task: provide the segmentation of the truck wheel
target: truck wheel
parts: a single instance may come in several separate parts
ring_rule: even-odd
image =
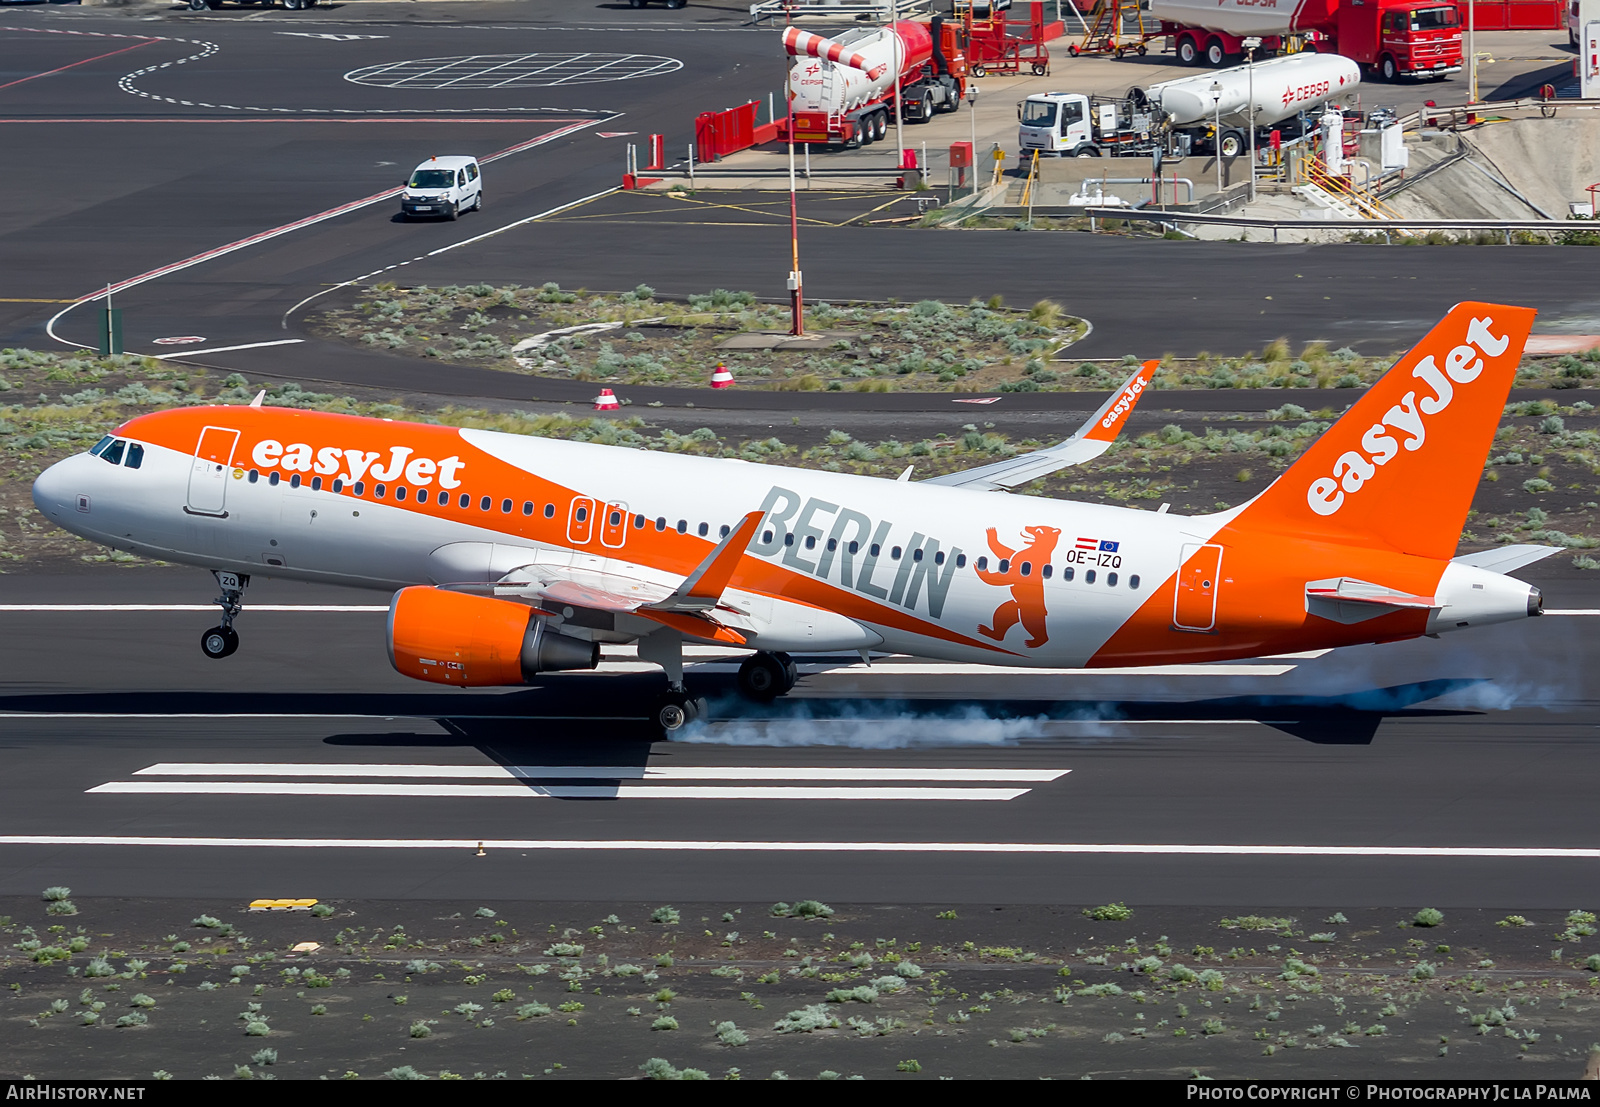
[[[1095,158],[1100,156],[1098,150],[1091,146],[1082,146],[1073,154],[1077,158]]]
[[[1205,46],[1205,60],[1210,67],[1217,68],[1223,66],[1227,57],[1221,38],[1212,37]]]
[[[646,0],[630,0],[630,7],[637,9],[644,8],[646,5]]]
[[[1193,37],[1185,35],[1180,38],[1176,47],[1176,56],[1183,65],[1194,66],[1199,65],[1201,60],[1201,52]]]
[[[974,64],[969,67],[969,71],[970,75],[976,78],[982,78],[986,76],[986,66],[979,64]],[[1071,47],[1071,51],[1076,57],[1076,47]]]
[[[1237,157],[1243,152],[1245,144],[1244,136],[1240,132],[1231,130],[1223,133],[1219,145],[1219,150],[1222,157],[1233,158]]]
[[[666,0],[666,7],[670,9],[680,9],[684,7],[687,1],[688,0]]]
[[[886,138],[889,128],[889,115],[887,110],[881,110],[875,113],[874,127],[875,133],[875,140],[882,140]]]
[[[1394,83],[1398,78],[1398,68],[1393,56],[1386,54],[1380,59],[1380,73],[1382,78],[1385,82]]]
[[[931,92],[924,90],[919,99],[919,117],[916,122],[924,124],[930,122],[934,111],[933,101]]]

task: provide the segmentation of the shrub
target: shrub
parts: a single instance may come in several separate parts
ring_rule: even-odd
[[[138,1012],[133,1012],[120,1016],[114,1025],[119,1028],[123,1028],[146,1025],[148,1022],[148,1017],[142,1013]]]
[[[826,1002],[833,1003],[855,1002],[870,1003],[876,1000],[878,996],[877,990],[870,986],[863,985],[848,989],[835,989],[830,991],[825,998]]]
[[[715,1033],[717,1038],[722,1044],[730,1046],[741,1046],[748,1043],[748,1034],[738,1028],[733,1021],[723,1021],[717,1025]]]
[[[824,1004],[814,1004],[799,1010],[789,1012],[784,1018],[775,1023],[774,1028],[778,1033],[806,1033],[819,1029],[836,1028],[840,1026],[840,1022],[827,1008]]]
[[[668,1015],[659,1017],[652,1023],[651,1029],[654,1031],[675,1031],[679,1029],[679,1024],[677,1019],[672,1016]]]
[[[1085,908],[1082,913],[1091,919],[1098,921],[1125,921],[1132,918],[1133,910],[1119,902],[1091,908]]]
[[[1443,913],[1434,908],[1424,908],[1416,913],[1412,921],[1412,926],[1427,928],[1438,926],[1444,919]]]
[[[654,910],[650,916],[650,921],[667,925],[677,925],[680,921],[680,913],[676,908],[669,906],[662,906]]]
[[[418,1081],[429,1079],[428,1077],[414,1069],[411,1065],[394,1067],[382,1074],[392,1080]]]

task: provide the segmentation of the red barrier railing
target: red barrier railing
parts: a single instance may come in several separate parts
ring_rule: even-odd
[[[696,157],[701,162],[716,161],[729,154],[772,140],[777,136],[774,123],[762,124],[757,123],[759,101],[753,101],[719,112],[704,112],[697,116],[695,129]]]

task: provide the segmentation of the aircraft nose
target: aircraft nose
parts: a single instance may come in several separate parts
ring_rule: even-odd
[[[78,457],[71,457],[58,462],[45,470],[36,478],[32,486],[32,497],[37,508],[45,517],[58,521],[66,517],[69,512],[76,512],[79,490],[74,475],[82,460]]]

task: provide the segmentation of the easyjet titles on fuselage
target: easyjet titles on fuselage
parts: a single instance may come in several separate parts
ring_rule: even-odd
[[[274,439],[263,439],[255,444],[250,458],[257,467],[266,470],[277,468],[290,473],[317,473],[347,483],[359,481],[370,475],[371,479],[388,482],[403,479],[410,484],[425,488],[436,480],[442,489],[455,489],[462,484],[457,475],[466,468],[466,463],[456,455],[437,460],[425,457],[413,457],[415,449],[409,446],[391,446],[387,463],[380,463],[382,452],[329,446],[317,448],[305,443],[284,444]]]

